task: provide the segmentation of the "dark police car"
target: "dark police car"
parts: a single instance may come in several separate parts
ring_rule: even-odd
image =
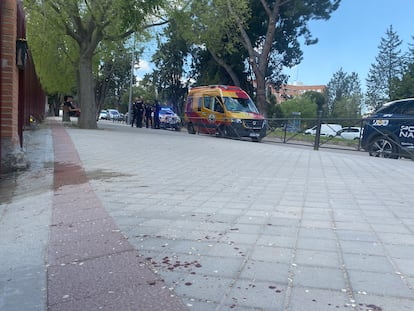
[[[368,118],[366,120],[361,141],[361,146],[364,150],[368,151],[371,156],[390,158],[408,157],[414,159],[414,98],[409,98],[390,102],[385,104]]]

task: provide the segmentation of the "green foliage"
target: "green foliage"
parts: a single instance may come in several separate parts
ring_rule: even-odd
[[[401,79],[397,78],[396,78],[392,81],[390,95],[390,99],[393,100],[406,98],[410,98],[414,97],[414,63],[410,63],[412,64],[409,64],[403,75]]]
[[[155,69],[152,76],[154,85],[157,86],[158,99],[173,107],[176,112],[180,114],[182,113],[182,104],[184,101],[184,97],[187,92],[187,84],[184,77],[186,64],[185,61],[189,52],[190,48],[178,31],[176,21],[172,20],[166,28],[164,29],[165,41],[158,40],[158,50],[153,56],[153,61],[157,69]]]
[[[326,116],[336,118],[359,118],[361,109],[363,95],[362,94],[361,86],[358,74],[354,72],[350,74],[345,73],[341,67],[333,76],[327,86],[327,112]]]
[[[96,128],[96,111],[94,82],[94,72],[101,61],[100,55],[96,59],[98,48],[101,44],[116,41],[122,41],[133,33],[137,33],[136,37],[141,39],[146,36],[146,31],[153,23],[155,14],[159,12],[165,0],[80,0],[46,0],[40,2],[36,0],[26,0],[25,4],[28,12],[29,18],[28,28],[32,34],[39,34],[39,42],[45,42],[51,38],[62,41],[66,44],[61,55],[73,56],[72,63],[75,69],[72,77],[76,82],[76,90],[82,111],[79,121],[80,128]],[[40,75],[46,76],[45,67],[39,66],[41,71]],[[37,59],[44,57],[39,50]],[[65,78],[71,81],[70,75]]]
[[[311,119],[315,119],[317,114],[317,106],[315,102],[310,98],[305,96],[297,97],[291,99],[284,102],[280,105],[283,113],[285,117],[290,117],[294,113],[300,112],[301,118],[307,119],[307,118]]]
[[[97,111],[99,111],[103,108],[116,108],[122,112],[126,112],[125,106],[128,106],[128,100],[124,101],[122,98],[123,93],[129,94],[131,70],[131,58],[123,43],[121,42],[104,42],[99,47],[100,60],[97,72],[95,75],[95,88]]]
[[[311,99],[317,106],[318,111],[322,111],[326,108],[327,100],[327,94],[314,91],[309,91],[305,93],[304,92],[303,96]]]
[[[367,85],[366,104],[370,108],[375,110],[381,106],[386,101],[390,100],[391,96],[392,84],[395,79],[400,79],[402,75],[404,67],[404,58],[400,48],[402,41],[391,25],[386,32],[385,37],[382,37],[379,46],[379,51],[374,63],[371,66],[366,81]]]
[[[394,100],[398,99],[414,97],[414,44],[409,42],[409,48],[408,52],[406,56],[407,63],[405,67],[401,78],[398,77],[394,77],[391,82],[390,96],[390,100]]]
[[[134,85],[132,91],[132,100],[137,97],[143,97],[144,101],[146,101],[152,103],[156,101],[158,99],[156,87],[156,82],[155,84],[153,74],[146,74],[143,78],[139,83],[138,85]],[[124,103],[128,103],[129,99],[129,90],[128,88],[128,92],[123,94],[122,97],[122,102]]]
[[[250,0],[200,0],[191,2],[188,19],[183,23],[186,27],[185,38],[191,42],[209,50],[216,62],[227,71],[235,84],[239,83],[239,76],[232,71],[235,62],[229,64],[229,56],[239,52],[241,57],[238,63],[248,62],[250,66],[245,69],[246,75],[250,74],[256,80],[257,88],[257,100],[259,108],[262,112],[266,112],[265,81],[272,81],[277,84],[287,79],[282,74],[283,66],[293,66],[299,63],[302,57],[300,47],[299,38],[305,37],[306,44],[312,44],[318,42],[311,35],[307,25],[310,20],[317,19],[328,19],[331,13],[338,8],[340,0],[323,0],[315,2],[314,0],[264,1]]]
[[[277,101],[276,96],[272,94],[271,89],[272,88],[268,88],[267,90],[267,94],[266,96],[268,100],[267,106],[267,110],[266,115],[270,118],[283,118],[284,116],[284,114],[282,110],[281,105],[277,103]]]
[[[27,38],[30,50],[36,66],[36,71],[44,90],[49,94],[73,94],[76,90],[77,79],[78,49],[74,40],[61,32],[55,27],[51,27],[48,20],[48,16],[54,14],[50,7],[46,6],[42,9],[36,2],[26,1],[26,9],[29,13],[27,15]]]

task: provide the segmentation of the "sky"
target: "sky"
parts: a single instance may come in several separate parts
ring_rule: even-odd
[[[346,73],[350,74],[354,72],[358,74],[363,90],[365,89],[365,81],[372,63],[375,63],[375,58],[379,52],[378,47],[382,38],[386,36],[386,32],[392,24],[393,30],[403,42],[401,46],[402,51],[408,51],[408,43],[414,44],[414,0],[342,0],[340,6],[331,16],[329,20],[312,21],[309,25],[311,33],[320,40],[316,45],[302,46],[303,60],[297,67],[286,71],[290,76],[289,83],[299,82],[305,85],[326,85],[337,71],[341,69]]]
[[[341,69],[346,73],[350,74],[354,72],[358,74],[363,91],[365,91],[365,81],[371,66],[379,52],[378,48],[381,38],[385,37],[387,29],[392,25],[394,31],[404,43],[400,46],[403,52],[408,51],[408,43],[414,44],[414,0],[342,0],[340,6],[331,16],[329,20],[310,21],[309,27],[313,36],[319,39],[317,44],[309,46],[302,45],[303,60],[298,66],[285,71],[290,77],[288,83],[302,83],[306,85],[326,85],[337,71]],[[139,65],[139,69],[135,74],[142,78],[144,74],[152,71],[153,65],[149,62],[154,49],[147,45]]]

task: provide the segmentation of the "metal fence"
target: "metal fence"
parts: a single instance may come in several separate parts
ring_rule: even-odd
[[[350,151],[367,151],[373,156],[391,158],[409,158],[414,159],[414,118],[361,118],[357,119],[341,118],[269,118],[264,121],[259,120],[253,125],[254,119],[236,121],[224,118],[220,121],[191,117],[192,123],[182,123],[192,135],[198,133],[236,139],[250,139],[254,141],[263,141],[270,143],[292,144],[306,146],[317,150],[321,148],[340,149]],[[261,133],[262,124],[266,124],[266,133],[258,138],[250,133]],[[390,127],[378,124],[380,122],[389,122]],[[366,144],[361,146],[361,140]]]
[[[309,146],[316,150],[320,148],[330,148],[352,150],[357,151],[361,150],[360,145],[360,135],[354,139],[346,139],[342,137],[336,128],[331,128],[331,133],[327,135],[319,130],[309,134],[308,130],[314,127],[317,129],[325,126],[329,129],[332,124],[339,124],[343,128],[362,128],[364,120],[360,119],[329,119],[315,118],[311,119],[303,118],[269,118],[265,120],[266,128],[266,135],[262,140],[266,142],[273,143],[291,144]],[[257,141],[256,137],[249,136],[249,132],[259,132],[263,123],[258,122],[255,128],[251,123],[252,120],[242,120],[242,124],[248,129],[245,131],[240,131],[240,124],[226,120],[222,120],[222,122],[217,122],[217,120],[210,122],[204,118],[199,118],[191,117],[192,123],[197,125],[189,125],[183,121],[183,127],[187,128],[189,132],[236,139],[250,139]]]
[[[269,118],[268,121],[268,128],[266,141],[288,144],[298,144],[313,147],[316,151],[320,148],[330,148],[351,150],[360,151],[360,140],[363,126],[364,126],[364,119],[336,118]],[[349,138],[344,138],[341,134],[341,130],[354,128],[359,129],[357,137]],[[324,128],[328,132],[323,132]]]

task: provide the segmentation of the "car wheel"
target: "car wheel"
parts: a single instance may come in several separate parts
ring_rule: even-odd
[[[188,123],[187,128],[189,134],[194,134],[196,133],[193,123]]]
[[[396,145],[392,142],[390,138],[383,136],[382,136],[375,138],[371,143],[369,149],[369,155],[371,156],[384,158],[388,158],[397,159],[398,157],[398,152]]]

